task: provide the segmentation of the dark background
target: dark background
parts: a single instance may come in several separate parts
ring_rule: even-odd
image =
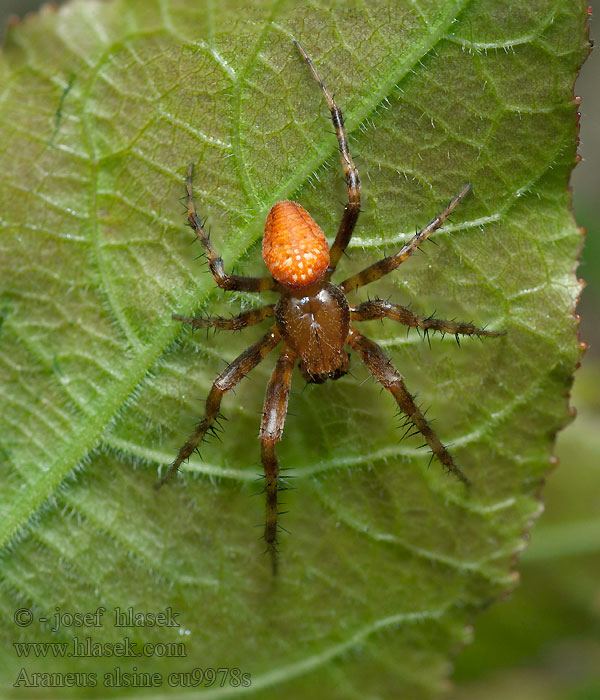
[[[561,467],[550,476],[544,492],[546,509],[533,530],[530,545],[520,561],[521,584],[508,600],[495,605],[476,621],[476,639],[456,661],[453,700],[600,700],[600,167],[600,48],[586,60],[574,92],[582,97],[581,142],[579,151],[584,160],[574,169],[572,181],[575,216],[579,224],[588,230],[578,274],[587,282],[579,308],[582,318],[580,335],[590,346],[576,377],[572,400],[579,413],[577,420],[559,436],[557,450]],[[44,3],[37,0],[0,0],[0,36],[11,14],[23,17]],[[592,16],[591,37],[596,33]],[[600,0],[595,5],[600,14]]]

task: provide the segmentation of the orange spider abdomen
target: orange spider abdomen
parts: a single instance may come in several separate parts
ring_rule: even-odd
[[[307,211],[297,203],[289,201],[279,201],[271,209],[266,220],[263,241],[263,258],[270,273],[276,280],[290,287],[300,288],[313,284],[322,277],[329,264],[329,249],[324,233]]]

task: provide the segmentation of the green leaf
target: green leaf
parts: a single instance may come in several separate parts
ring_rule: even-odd
[[[255,697],[433,697],[444,685],[449,656],[463,644],[475,613],[514,585],[514,553],[524,547],[523,533],[540,508],[537,493],[549,467],[553,435],[570,420],[565,398],[579,354],[573,308],[580,286],[573,272],[581,238],[572,218],[566,182],[575,157],[574,77],[587,51],[585,2],[473,2],[302,5],[277,3],[191,3],[185,0],[71,2],[58,10],[49,9],[10,30],[0,62],[1,392],[2,398],[1,605],[5,642],[0,677],[13,696],[18,672],[96,672],[96,696],[121,695],[104,677],[116,668],[163,674],[151,693],[223,698],[253,691]],[[260,302],[251,295],[221,294],[197,257],[180,202],[187,163],[195,161],[197,201],[227,266],[245,274],[263,274],[259,243],[267,210],[277,199],[298,199],[332,238],[346,194],[335,142],[321,95],[291,42],[301,40],[343,109],[363,184],[363,214],[338,278],[396,249],[470,180],[474,191],[424,252],[360,295],[389,296],[419,312],[506,328],[508,335],[458,347],[447,339],[429,346],[391,322],[364,324],[365,332],[382,344],[436,422],[434,426],[474,485],[467,491],[418,449],[418,437],[401,443],[393,404],[353,358],[353,377],[305,389],[298,374],[279,460],[296,477],[282,524],[292,533],[281,537],[281,576],[273,582],[256,526],[263,522],[257,430],[272,356],[222,406],[229,420],[220,442],[209,443],[181,476],[159,492],[152,489],[158,468],[172,461],[220,368],[261,335],[259,329],[208,338],[190,334],[170,319],[172,313],[233,312]],[[122,658],[114,651],[95,658],[20,658],[13,641],[72,641],[73,636],[101,643],[184,644],[186,655]],[[168,674],[206,668],[238,668],[252,677],[251,687],[237,687],[233,676],[191,689],[182,675],[170,683]],[[173,608],[181,627],[115,627],[114,608],[148,613]],[[91,612],[106,607],[102,627],[52,626],[54,612]],[[23,606],[34,613],[31,627],[17,627],[12,617]],[[64,697],[82,692],[63,687]]]
[[[599,593],[597,572],[600,561],[600,520],[598,516],[597,495],[600,491],[600,436],[598,432],[600,385],[600,365],[592,350],[586,357],[582,368],[577,372],[573,399],[578,412],[577,420],[559,435],[556,447],[560,467],[544,489],[546,511],[533,530],[530,545],[520,560],[522,583],[510,598],[489,610],[478,620],[476,642],[460,656],[455,670],[456,698],[505,698],[509,695],[516,700],[529,700],[532,696],[544,700],[594,698],[600,694],[600,674],[595,642],[597,638],[598,612],[593,605]],[[562,674],[563,664],[556,660],[577,657],[576,669],[570,674]],[[599,259],[589,255],[594,252],[586,248],[585,255],[590,262],[600,263]]]

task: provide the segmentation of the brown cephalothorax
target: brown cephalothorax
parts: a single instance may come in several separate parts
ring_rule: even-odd
[[[350,319],[350,309],[345,296],[337,286],[329,283],[322,283],[303,290],[284,292],[275,308],[275,314],[277,329],[282,337],[298,355],[300,369],[307,382],[322,383],[329,378],[336,379],[347,373],[348,356],[344,348],[349,329]]]
[[[432,453],[446,469],[468,485],[468,481],[436,434],[408,391],[401,375],[376,343],[362,335],[350,323],[385,318],[429,332],[454,335],[458,341],[460,335],[501,336],[505,331],[487,331],[469,323],[449,321],[418,315],[407,308],[384,300],[372,300],[350,307],[345,295],[390,273],[409,257],[448,217],[470,190],[470,184],[465,185],[442,213],[434,218],[396,253],[377,262],[337,284],[330,281],[338,263],[349,242],[360,211],[360,179],[350,153],[342,113],[323,83],[314,65],[299,43],[295,43],[318,84],[329,107],[336,134],[348,192],[348,200],[334,241],[330,249],[321,228],[301,205],[288,201],[277,202],[268,213],[263,241],[263,256],[270,277],[254,278],[228,274],[196,212],[192,187],[193,164],[189,165],[186,178],[189,222],[202,245],[216,283],[223,289],[251,292],[275,291],[281,295],[278,302],[247,311],[232,318],[172,316],[177,320],[196,328],[239,330],[273,317],[275,322],[264,336],[238,356],[215,380],[206,402],[205,415],[183,446],[158,487],[165,483],[192,454],[219,418],[222,395],[237,385],[269,352],[282,342],[282,349],[267,388],[260,431],[261,454],[265,475],[266,512],[264,538],[271,557],[273,574],[277,572],[278,492],[284,488],[274,447],[283,434],[293,368],[297,362],[305,381],[319,384],[347,374],[349,358],[346,346],[357,353],[375,379],[392,394],[406,418],[423,436]]]

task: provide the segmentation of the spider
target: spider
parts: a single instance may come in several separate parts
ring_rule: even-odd
[[[162,486],[194,452],[218,419],[223,395],[234,387],[273,350],[281,343],[282,348],[267,387],[259,436],[265,481],[266,513],[263,536],[270,554],[273,574],[277,571],[278,494],[283,487],[275,446],[282,436],[286,416],[293,369],[297,362],[306,382],[320,384],[329,379],[338,379],[348,372],[349,358],[345,345],[356,352],[376,380],[393,395],[408,424],[412,424],[423,436],[432,453],[445,468],[466,484],[470,483],[426,419],[406,387],[401,375],[376,343],[363,335],[350,323],[387,318],[417,329],[461,336],[501,336],[506,331],[487,331],[472,324],[421,316],[398,304],[378,299],[350,306],[345,294],[379,279],[396,269],[435,231],[439,228],[472,188],[468,182],[442,213],[435,217],[396,253],[384,258],[337,284],[330,282],[336,267],[350,240],[360,212],[360,177],[350,154],[342,113],[320,77],[315,66],[297,40],[295,45],[309,68],[329,107],[345,175],[348,197],[334,242],[329,249],[324,233],[306,210],[296,202],[281,201],[274,204],[267,216],[262,246],[263,259],[271,276],[256,278],[228,274],[197,214],[193,196],[193,163],[188,166],[186,181],[189,223],[203,247],[212,275],[221,289],[258,293],[272,291],[281,294],[278,302],[250,310],[228,319],[220,317],[185,317],[173,313],[173,319],[197,328],[239,330],[273,317],[275,321],[267,333],[235,359],[215,380],[206,401],[205,416],[200,420],[157,487]]]

